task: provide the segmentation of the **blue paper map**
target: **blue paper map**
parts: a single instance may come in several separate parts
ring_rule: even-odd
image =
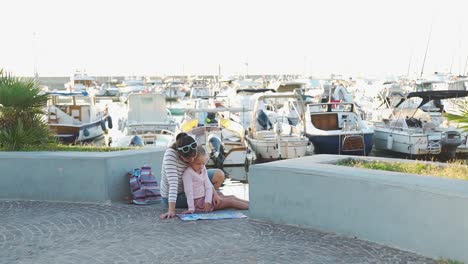
[[[177,214],[177,215],[181,220],[185,221],[206,220],[213,220],[228,219],[232,219],[247,218],[247,216],[237,211],[213,211],[215,212],[205,213],[183,214]]]

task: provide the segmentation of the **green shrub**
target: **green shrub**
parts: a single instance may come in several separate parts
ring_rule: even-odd
[[[49,128],[44,117],[44,108],[47,102],[48,96],[41,93],[38,83],[31,79],[26,79],[15,77],[0,70],[0,150],[20,150],[28,146],[49,144],[55,140],[52,133]]]

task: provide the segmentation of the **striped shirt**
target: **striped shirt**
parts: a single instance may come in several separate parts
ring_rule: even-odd
[[[161,194],[163,198],[168,198],[168,202],[176,202],[178,193],[184,193],[184,188],[183,184],[182,175],[189,165],[179,158],[176,150],[170,148],[165,151],[163,159],[161,173]]]

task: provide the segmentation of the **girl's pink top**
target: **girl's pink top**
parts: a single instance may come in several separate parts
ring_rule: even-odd
[[[195,211],[194,203],[194,199],[198,198],[205,197],[205,203],[212,203],[213,190],[213,186],[209,180],[207,172],[206,167],[203,167],[202,171],[196,172],[192,167],[188,167],[185,171],[182,176],[185,194],[187,198],[188,210],[192,210]]]

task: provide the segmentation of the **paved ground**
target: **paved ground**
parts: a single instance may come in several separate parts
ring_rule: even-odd
[[[433,263],[433,260],[411,253],[356,239],[319,231],[266,223],[249,218],[245,219],[184,222],[178,219],[161,220],[157,217],[164,211],[161,205],[147,206],[139,206],[123,204],[102,205],[65,203],[0,201],[0,263],[32,263],[39,264],[58,263],[62,264],[69,263]]]

